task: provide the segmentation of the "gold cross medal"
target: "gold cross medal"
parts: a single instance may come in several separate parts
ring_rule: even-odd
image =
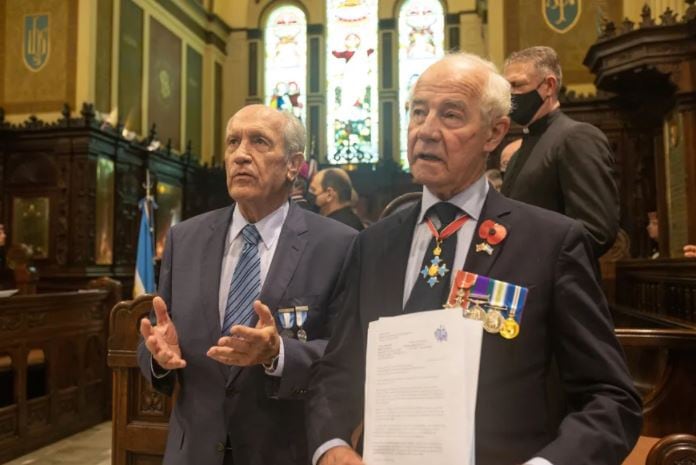
[[[440,282],[440,278],[442,278],[450,271],[447,266],[440,257],[442,251],[440,246],[441,240],[437,240],[435,249],[433,249],[433,257],[430,262],[430,266],[425,265],[421,271],[421,274],[431,288]]]
[[[439,233],[430,219],[426,219],[426,224],[432,235],[435,240],[435,247],[432,252],[434,256],[431,260],[429,266],[425,264],[421,272],[423,277],[431,288],[440,282],[440,278],[443,278],[450,270],[440,256],[442,252],[441,246],[443,241],[457,232],[468,219],[468,215],[464,215],[444,227]]]

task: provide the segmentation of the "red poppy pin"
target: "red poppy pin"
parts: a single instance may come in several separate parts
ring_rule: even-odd
[[[489,219],[484,221],[479,228],[479,237],[484,240],[479,244],[476,245],[476,252],[485,252],[489,255],[492,255],[494,246],[502,242],[505,238],[507,234],[507,230],[504,226]]]

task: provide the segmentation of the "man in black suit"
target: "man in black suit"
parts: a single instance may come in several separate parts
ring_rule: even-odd
[[[415,182],[424,184],[422,202],[388,217],[361,233],[354,244],[342,282],[344,304],[324,357],[313,367],[307,406],[309,443],[314,465],[357,465],[363,462],[351,445],[363,419],[366,340],[368,324],[382,317],[443,307],[454,273],[446,274],[434,285],[422,269],[437,256],[452,270],[464,270],[529,288],[518,337],[509,340],[488,332],[483,335],[475,424],[476,465],[533,465],[619,465],[635,443],[641,427],[640,399],[635,391],[613,329],[607,305],[593,271],[589,242],[578,223],[558,214],[502,197],[487,184],[484,175],[487,155],[496,147],[509,128],[510,86],[489,62],[470,54],[451,55],[432,65],[420,76],[412,95],[408,136],[408,157]],[[550,424],[544,380],[553,356],[558,360],[564,388],[571,408],[559,424]],[[454,233],[437,243],[436,238],[456,229]]]
[[[523,126],[524,134],[521,147],[509,162],[501,191],[507,197],[561,213],[582,223],[591,241],[594,256],[598,258],[612,246],[618,231],[619,215],[618,196],[613,167],[614,159],[606,137],[599,129],[589,124],[575,121],[561,112],[558,96],[562,80],[562,72],[556,52],[552,48],[539,46],[529,48],[513,53],[506,61],[504,74],[512,87],[512,120]]]
[[[146,318],[141,321],[142,341],[137,350],[141,371],[157,390],[171,395],[176,383],[179,388],[171,416],[164,460],[166,465],[269,465],[300,465],[308,462],[303,412],[310,365],[323,354],[337,302],[333,293],[355,230],[307,211],[287,199],[304,156],[305,130],[295,117],[257,104],[239,110],[227,124],[225,162],[228,188],[233,205],[194,217],[173,227],[168,235],[160,275],[159,296],[154,299],[156,327]]]
[[[317,207],[320,214],[327,217],[347,225],[359,231],[363,231],[364,227],[360,219],[353,211],[351,204],[353,188],[350,178],[346,172],[339,168],[328,168],[317,172],[310,183],[309,192],[312,201]]]

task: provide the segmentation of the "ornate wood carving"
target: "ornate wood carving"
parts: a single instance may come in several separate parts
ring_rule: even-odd
[[[678,323],[685,327],[696,329],[696,263],[688,259],[673,259],[669,260],[634,260],[617,263],[617,305],[635,309],[657,318]]]
[[[696,465],[696,436],[688,434],[674,434],[664,438],[654,445],[647,457],[646,465]]]
[[[696,19],[693,12],[696,8],[691,5],[682,19],[678,21],[673,11],[668,8],[660,17],[661,23],[657,27],[651,16],[650,8],[646,6],[643,10],[641,23],[637,29],[625,22],[618,34],[614,25],[610,22],[604,25],[604,31],[595,44],[591,46],[584,60],[584,64],[596,75],[595,83],[599,89],[621,93],[632,92],[641,93],[641,89],[651,89],[651,93],[664,92],[671,93],[674,87],[678,92],[694,91],[693,87],[684,89],[679,74],[682,64],[696,59]]]
[[[110,295],[107,291],[96,290],[91,292],[51,294],[19,295],[0,300],[0,353],[11,355],[13,366],[13,377],[20,392],[15,392],[13,404],[0,408],[0,436],[3,445],[0,449],[0,463],[98,423],[109,417],[107,408],[110,397],[110,385],[104,358],[107,325],[105,304]],[[44,355],[38,359],[28,356],[32,348],[40,348]],[[96,320],[90,317],[98,313],[101,317]],[[91,316],[84,319],[85,311]]]
[[[37,262],[40,279],[38,286],[42,290],[72,290],[83,287],[93,277],[108,275],[125,282],[126,293],[130,294],[137,245],[139,212],[138,203],[145,193],[142,185],[147,168],[153,175],[183,188],[182,214],[186,218],[229,202],[222,168],[207,168],[199,165],[197,156],[191,153],[178,154],[157,141],[155,131],[142,140],[124,138],[121,126],[115,128],[98,120],[91,105],[85,104],[77,116],[65,105],[60,120],[48,124],[33,116],[20,124],[10,124],[4,120],[4,114],[0,108],[0,156],[4,161],[0,166],[0,184],[2,191],[0,198],[0,214],[7,218],[7,201],[14,196],[39,193],[50,198],[50,257]],[[114,238],[111,264],[95,264],[96,218],[96,181],[97,162],[101,157],[114,162]],[[11,239],[13,233],[6,225]]]

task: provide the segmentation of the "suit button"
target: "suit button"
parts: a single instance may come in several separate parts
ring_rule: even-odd
[[[216,445],[216,451],[219,452],[224,452],[225,448],[225,444],[222,442],[218,442]]]

